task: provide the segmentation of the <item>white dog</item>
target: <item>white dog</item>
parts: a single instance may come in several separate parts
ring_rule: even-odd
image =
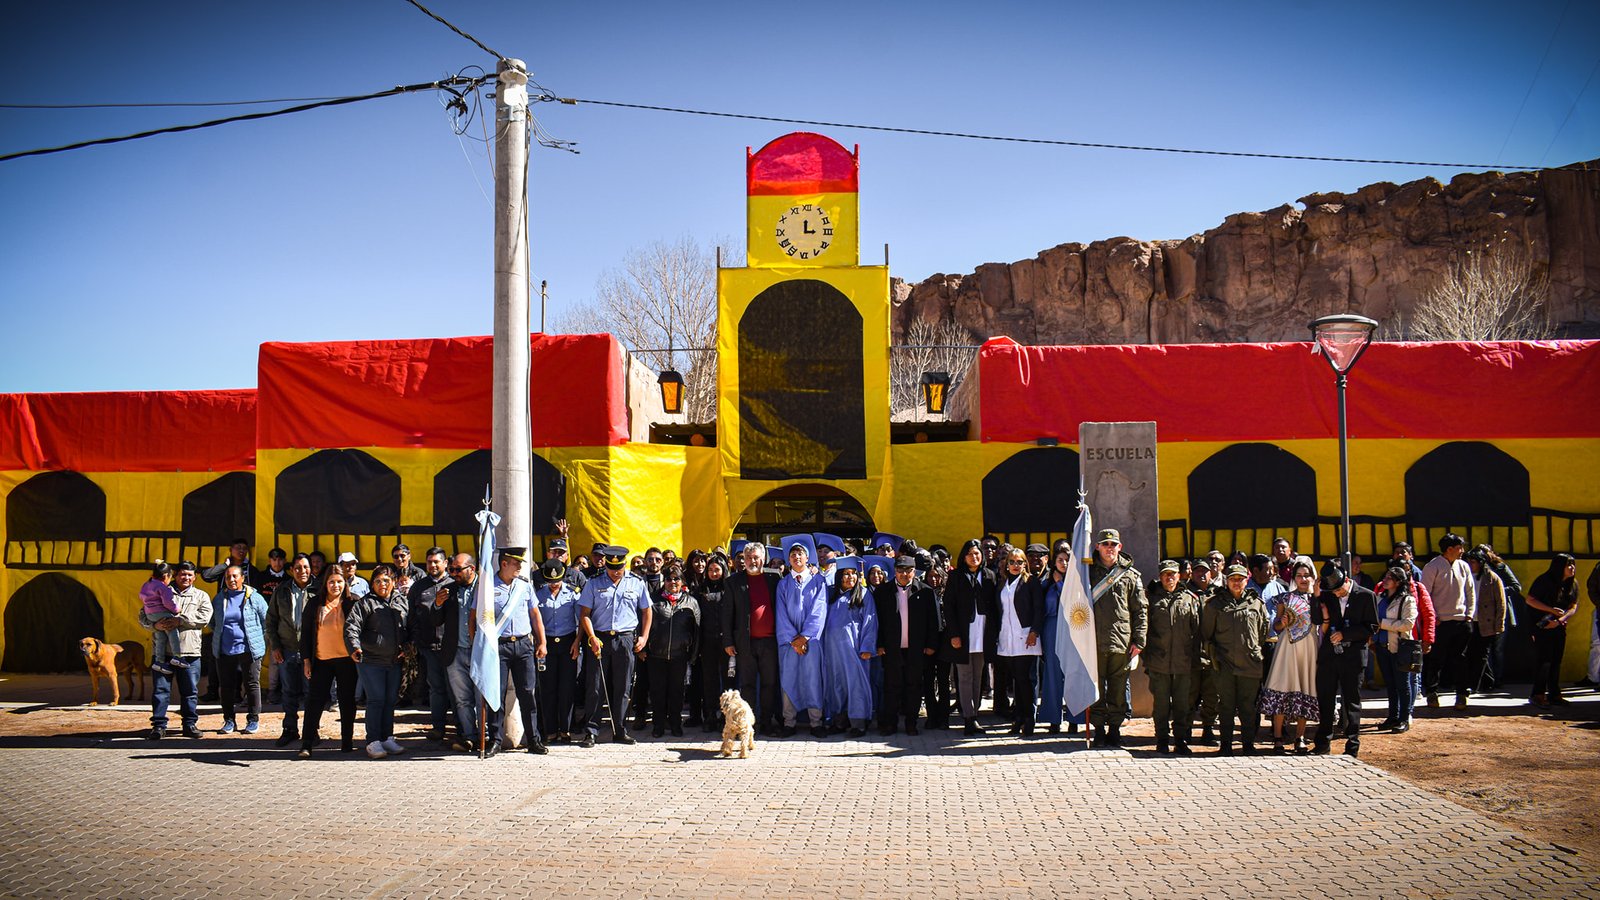
[[[720,704],[725,723],[722,735],[722,745],[720,753],[721,757],[731,757],[737,744],[739,758],[747,758],[749,751],[754,748],[754,717],[753,712],[738,690],[728,690],[721,695]]]

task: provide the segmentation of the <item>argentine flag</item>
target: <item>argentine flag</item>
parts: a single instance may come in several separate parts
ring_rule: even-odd
[[[1080,490],[1078,506],[1079,514],[1074,527],[1072,546],[1079,560],[1064,579],[1060,596],[1060,623],[1056,630],[1056,645],[1054,650],[1060,661],[1065,680],[1063,695],[1067,709],[1074,715],[1081,713],[1099,699],[1096,635],[1093,607],[1090,601],[1089,565],[1094,546],[1091,515]]]
[[[496,568],[493,558],[495,551],[495,529],[502,517],[486,508],[474,515],[479,524],[479,568],[474,588],[475,618],[475,633],[471,649],[470,678],[489,709],[497,711],[501,708],[503,691],[498,643],[500,625],[495,621],[494,584]]]

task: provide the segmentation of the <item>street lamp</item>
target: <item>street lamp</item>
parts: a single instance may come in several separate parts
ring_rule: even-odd
[[[940,371],[923,372],[920,383],[924,404],[928,413],[935,415],[942,415],[945,410],[947,394],[952,379],[948,372]]]
[[[1338,314],[1319,318],[1309,324],[1316,345],[1335,372],[1338,395],[1339,459],[1340,470],[1342,570],[1353,580],[1356,573],[1351,572],[1352,539],[1349,506],[1348,445],[1346,393],[1347,374],[1368,347],[1379,323],[1371,318],[1352,314]]]
[[[662,371],[658,378],[664,412],[669,415],[677,415],[681,413],[683,408],[684,382],[682,375],[674,369],[669,368]]]

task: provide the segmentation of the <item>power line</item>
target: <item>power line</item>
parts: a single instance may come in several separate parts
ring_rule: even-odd
[[[503,60],[507,58],[492,49],[479,40],[425,7],[417,0],[406,0],[413,6],[477,46],[484,51],[499,60]]]
[[[224,101],[207,101],[185,102],[180,101],[158,102],[49,104],[0,103],[0,109],[53,110],[136,108],[220,107],[332,100],[337,97],[295,97],[285,98]]]
[[[1572,114],[1576,109],[1583,96],[1587,91],[1595,76],[1596,72],[1600,70],[1600,57],[1597,58],[1583,86],[1575,97],[1561,123],[1541,157],[1541,165],[1553,148],[1557,140],[1569,121]]]
[[[1490,163],[1443,162],[1362,158],[1149,146],[992,135],[826,121],[691,109],[612,101],[548,96],[533,99],[554,100],[570,105],[587,104],[693,115],[897,133],[990,141],[1087,148],[1214,156],[1328,162],[1461,168],[1532,170],[1543,166],[1522,166],[1504,167]]]
[[[337,98],[270,111],[246,114],[199,123],[174,126],[121,136],[96,139],[56,147],[17,152],[0,156],[0,162],[27,157],[51,154],[89,147],[130,141],[159,135],[185,132],[238,122],[262,119],[334,106],[463,84],[477,85],[484,80],[455,77],[433,82],[400,86],[369,94]]]
[[[1552,32],[1533,76],[1505,137],[1502,146],[1497,154],[1497,159],[1502,157],[1522,114],[1541,73],[1550,51],[1558,35],[1572,4],[1572,0],[1568,0]]]

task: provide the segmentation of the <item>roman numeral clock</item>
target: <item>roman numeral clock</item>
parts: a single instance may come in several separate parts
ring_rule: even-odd
[[[888,457],[888,268],[859,265],[858,194],[859,154],[820,134],[799,132],[778,137],[754,153],[747,151],[747,267],[719,270],[718,379],[719,396],[718,441],[731,521],[763,494],[786,484],[822,482],[852,495],[870,512],[875,511]]]

